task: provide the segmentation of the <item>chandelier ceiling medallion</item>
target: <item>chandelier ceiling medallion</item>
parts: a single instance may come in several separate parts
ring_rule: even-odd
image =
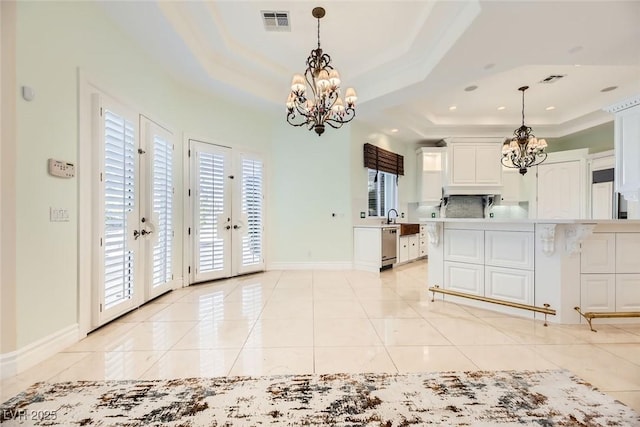
[[[511,138],[506,138],[503,145],[502,152],[503,156],[501,160],[502,164],[507,167],[519,169],[519,173],[523,175],[527,173],[527,168],[541,164],[547,157],[547,153],[544,151],[547,146],[547,142],[543,139],[537,139],[532,133],[532,129],[524,124],[524,92],[530,87],[524,86],[518,89],[522,94],[522,125],[514,131],[514,136]]]
[[[318,47],[312,50],[306,62],[307,66],[304,76],[300,74],[294,75],[289,96],[286,103],[287,109],[287,122],[294,126],[307,126],[309,130],[314,129],[319,136],[325,131],[325,123],[336,129],[355,118],[355,104],[357,97],[354,88],[347,88],[343,100],[340,96],[340,79],[339,74],[331,64],[331,57],[322,51],[320,44],[320,19],[326,15],[323,7],[317,7],[312,10],[312,14],[318,21]]]

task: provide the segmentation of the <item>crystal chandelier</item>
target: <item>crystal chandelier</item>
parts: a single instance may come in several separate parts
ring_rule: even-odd
[[[541,164],[547,157],[547,153],[544,151],[547,146],[545,139],[538,139],[531,133],[532,129],[524,124],[524,92],[530,87],[524,86],[518,89],[522,94],[522,125],[514,131],[514,137],[505,139],[502,150],[502,164],[507,167],[519,169],[519,173],[523,175],[527,173],[527,168]]]
[[[322,51],[320,44],[320,19],[326,15],[323,7],[317,7],[312,10],[312,14],[318,21],[318,48],[312,50],[306,62],[307,66],[304,76],[299,74],[294,75],[289,96],[286,103],[287,109],[287,122],[294,126],[307,126],[309,130],[314,129],[319,136],[325,131],[325,123],[336,129],[355,118],[355,104],[357,97],[354,88],[347,88],[344,97],[344,102],[340,97],[340,78],[337,70],[332,67],[330,56]],[[311,93],[307,92],[309,86]]]

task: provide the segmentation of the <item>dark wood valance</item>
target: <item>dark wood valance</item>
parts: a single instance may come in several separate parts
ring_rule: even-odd
[[[378,171],[381,171],[398,175],[404,175],[404,160],[403,156],[383,149],[368,143],[364,143],[364,167]]]

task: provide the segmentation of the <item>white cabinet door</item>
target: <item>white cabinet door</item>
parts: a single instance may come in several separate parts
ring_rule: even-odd
[[[617,311],[640,311],[640,274],[616,274],[616,302],[615,306]]]
[[[507,268],[485,266],[485,296],[502,300],[525,304],[534,304],[534,276],[533,271]]]
[[[580,257],[581,257],[581,273],[615,273],[616,243],[616,235],[612,233],[595,233],[583,241]]]
[[[640,273],[640,233],[617,233],[616,238],[616,273]]]
[[[592,219],[613,219],[613,182],[603,182],[592,184],[592,204],[591,208],[592,214]]]
[[[400,263],[407,262],[409,259],[409,236],[403,236],[399,237],[399,247],[398,262]]]
[[[478,230],[467,230],[447,229],[444,235],[444,259],[447,261],[452,261],[482,264],[484,263],[484,231]]]
[[[613,274],[581,274],[581,303],[580,307],[582,312],[597,311],[615,311],[616,305],[615,301],[616,285],[616,276]]]
[[[538,173],[537,186],[538,198],[537,217],[548,219],[573,219],[580,218],[581,214],[581,181],[583,178],[581,174],[581,165],[579,161],[564,162],[538,165]]]
[[[632,196],[637,196],[640,192],[640,144],[637,143],[640,141],[640,104],[615,113],[615,153],[616,157],[615,178],[616,191],[622,193],[627,200],[631,200]]]
[[[485,231],[485,264],[494,266],[533,270],[534,262],[534,234],[530,232],[490,231]]]
[[[408,259],[410,260],[414,260],[418,258],[419,256],[419,236],[418,234],[408,235]]]
[[[475,183],[482,185],[500,185],[502,182],[502,167],[500,161],[502,155],[501,152],[501,145],[493,143],[486,143],[484,144],[477,144],[475,152]]]
[[[463,143],[461,144],[452,144],[450,164],[451,169],[450,173],[451,179],[450,184],[455,185],[476,184],[476,145]]]
[[[417,176],[418,202],[428,205],[438,205],[442,199],[443,176],[446,152],[446,148],[440,147],[423,147],[417,150]]]
[[[484,267],[483,265],[444,261],[444,285],[445,289],[453,290],[476,295],[484,295]]]
[[[501,195],[501,203],[507,205],[512,204],[516,204],[523,199],[522,193],[522,189],[524,177],[520,175],[517,169],[507,168],[503,168],[502,173],[502,181],[503,187]]]

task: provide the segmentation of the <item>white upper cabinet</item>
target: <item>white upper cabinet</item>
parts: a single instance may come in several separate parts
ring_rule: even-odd
[[[491,194],[500,193],[502,189],[501,143],[497,142],[459,142],[453,141],[448,143],[447,173],[448,181],[445,193],[450,194]]]
[[[615,136],[614,134],[616,163],[615,170],[615,183],[616,191],[621,193],[627,201],[640,201],[640,95],[635,98],[607,108],[605,110],[615,114]]]
[[[523,183],[524,177],[520,175],[518,169],[503,167],[502,176],[502,180],[503,186],[501,194],[501,204],[506,205],[513,204],[517,204],[525,199],[523,189]]]
[[[417,158],[417,182],[418,202],[422,204],[434,206],[440,204],[442,193],[444,168],[446,164],[446,148],[442,147],[423,147],[416,150]]]

